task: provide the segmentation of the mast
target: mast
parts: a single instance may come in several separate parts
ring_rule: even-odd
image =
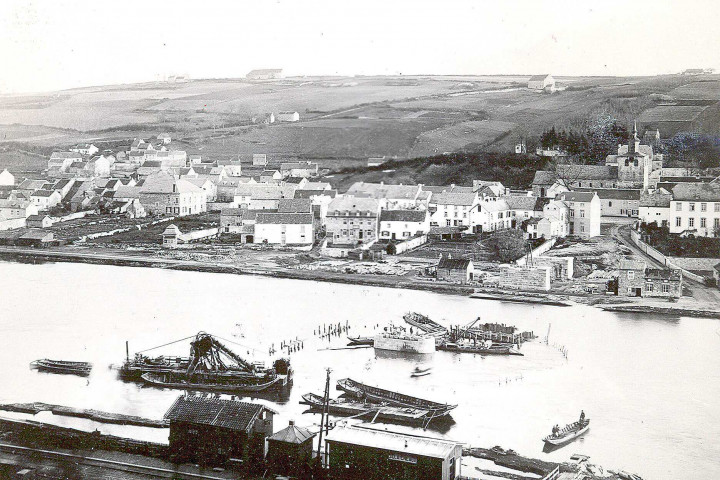
[[[327,372],[325,389],[323,399],[323,407],[321,411],[321,417],[319,437],[318,442],[317,453],[318,465],[322,466],[321,448],[323,435],[323,429],[325,428],[326,420],[326,411],[329,410],[329,395],[330,375],[331,369],[327,368]]]

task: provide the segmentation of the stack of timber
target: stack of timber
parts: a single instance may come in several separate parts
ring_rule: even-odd
[[[516,327],[502,324],[490,323],[479,324],[480,317],[465,327],[456,326],[451,328],[449,339],[455,342],[462,339],[481,341],[489,340],[494,343],[519,345],[524,342],[536,338],[533,332],[518,332]]]
[[[142,382],[149,385],[158,387],[209,391],[223,393],[257,392],[288,385],[292,379],[292,370],[289,359],[281,358],[275,361],[272,368],[266,368],[261,365],[247,361],[235,353],[213,336],[200,331],[190,345],[190,357],[167,357],[163,356],[151,358],[139,353],[132,359],[128,357],[120,369],[120,377],[130,380]]]
[[[112,413],[90,409],[80,409],[72,407],[50,404],[39,402],[25,403],[0,404],[0,410],[4,411],[34,414],[44,411],[49,411],[56,415],[89,419],[101,423],[139,426],[155,428],[167,428],[170,424],[164,420],[156,420],[135,416],[116,413]]]
[[[332,415],[345,417],[351,416],[357,418],[364,418],[369,419],[373,422],[377,420],[394,423],[417,425],[422,425],[426,423],[427,418],[432,416],[431,411],[427,409],[407,407],[402,407],[391,405],[386,402],[382,403],[376,403],[356,401],[344,399],[329,399],[327,403],[326,411]],[[311,410],[322,411],[325,404],[323,396],[311,393],[302,396],[302,400],[300,403],[310,406]]]

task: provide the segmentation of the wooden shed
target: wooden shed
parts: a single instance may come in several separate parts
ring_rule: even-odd
[[[303,471],[307,471],[310,466],[312,458],[313,442],[315,435],[305,428],[296,426],[293,420],[291,420],[288,427],[277,432],[268,438],[268,442],[267,461],[273,473],[288,476],[299,477]]]
[[[263,405],[218,398],[208,398],[201,396],[185,395],[179,397],[165,414],[165,419],[170,421],[169,445],[171,454],[175,460],[183,462],[189,461],[212,466],[224,466],[230,463],[241,464],[251,470],[264,464],[266,438],[272,434],[274,411]]]
[[[437,278],[438,280],[464,284],[473,280],[474,270],[474,266],[472,260],[447,257],[441,257],[437,266]]]

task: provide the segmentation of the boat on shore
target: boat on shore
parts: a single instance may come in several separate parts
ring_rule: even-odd
[[[543,439],[545,443],[554,446],[559,446],[570,442],[585,433],[589,429],[590,419],[584,419],[571,423],[547,436]]]
[[[445,404],[419,398],[364,384],[348,378],[337,380],[336,388],[343,391],[350,397],[376,403],[384,403],[395,406],[424,409],[429,410],[432,418],[448,415],[450,411],[457,407],[457,405]]]
[[[363,337],[359,336],[357,337],[353,337],[347,336],[348,341],[350,346],[362,345],[366,345],[373,346],[374,342],[374,338],[372,337]]]
[[[145,373],[141,377],[144,382],[153,386],[178,389],[208,391],[224,393],[243,393],[258,392],[270,389],[272,387],[279,387],[287,384],[287,379],[281,376],[258,376],[254,378],[245,377],[239,378],[233,376],[205,375],[201,374],[189,377],[172,373]]]
[[[93,366],[91,363],[87,362],[67,361],[45,359],[41,359],[30,362],[30,367],[36,370],[62,374],[71,374],[81,376],[89,376]]]
[[[436,348],[439,350],[460,353],[470,353],[484,355],[511,355],[522,356],[524,355],[511,345],[504,344],[482,343],[460,343],[446,342]]]
[[[361,418],[369,418],[373,421],[378,420],[389,422],[415,425],[420,424],[424,424],[426,420],[431,414],[430,410],[418,408],[405,407],[401,407],[385,404],[379,404],[340,399],[329,399],[327,406],[327,411],[332,415],[345,417],[350,416]],[[310,406],[311,409],[317,411],[323,409],[325,404],[323,396],[311,393],[303,395],[301,403]]]
[[[390,326],[387,330],[377,335],[373,339],[373,345],[376,350],[384,350],[397,351],[407,353],[412,353],[425,354],[434,352],[436,343],[434,336],[426,334],[411,334],[406,332],[402,329]]]

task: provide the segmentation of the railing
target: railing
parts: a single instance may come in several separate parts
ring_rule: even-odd
[[[559,478],[560,474],[560,467],[559,465],[544,477],[543,476],[542,480],[555,480]]]

